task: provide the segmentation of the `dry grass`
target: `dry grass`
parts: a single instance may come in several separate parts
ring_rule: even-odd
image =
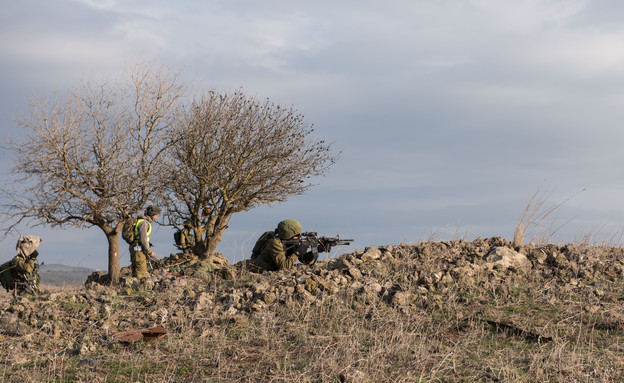
[[[531,197],[523,210],[514,230],[513,241],[514,246],[519,246],[524,244],[526,238],[529,234],[533,234],[533,241],[541,245],[549,243],[551,239],[567,222],[555,227],[554,221],[546,221],[552,214],[572,198],[585,190],[585,188],[573,196],[566,199],[562,202],[549,206],[547,204],[551,197],[554,191],[546,192],[542,192],[536,191]]]
[[[445,244],[424,243],[409,249],[388,269],[374,271],[382,282],[393,281],[396,290],[413,294],[409,304],[392,303],[391,292],[372,296],[357,289],[345,289],[335,294],[322,296],[312,303],[295,299],[270,306],[267,310],[247,315],[227,315],[216,309],[192,310],[195,295],[252,285],[258,276],[243,273],[236,281],[215,280],[161,292],[137,292],[115,295],[103,302],[95,301],[100,318],[84,321],[84,313],[92,309],[84,300],[74,298],[87,292],[61,292],[56,299],[57,313],[35,312],[26,319],[36,331],[27,335],[6,335],[0,338],[0,380],[11,382],[534,382],[615,382],[624,380],[623,316],[621,306],[623,286],[621,278],[585,279],[573,284],[567,274],[553,275],[538,273],[480,274],[470,281],[457,280],[437,289],[422,290],[418,280],[441,268],[441,262],[454,262]],[[163,340],[153,343],[119,344],[110,337],[110,331],[137,326],[140,318],[154,324],[164,323],[169,332]],[[587,249],[607,263],[618,258],[607,249]],[[109,307],[111,317],[104,316],[104,307]]]

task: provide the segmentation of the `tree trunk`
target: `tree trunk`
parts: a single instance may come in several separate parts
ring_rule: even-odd
[[[199,228],[193,227],[193,230],[195,238],[195,244],[192,250],[195,255],[199,255],[204,253],[205,251],[205,245],[203,240],[201,239],[204,237],[204,233],[205,233],[204,229],[200,227]]]
[[[110,280],[111,285],[115,285],[118,284],[120,276],[119,244],[119,231],[114,231],[106,234],[108,243],[108,269]]]
[[[199,258],[203,260],[207,259],[210,254],[214,253],[216,249],[219,242],[221,241],[223,233],[227,227],[223,227],[225,228],[218,230],[214,232],[210,236],[207,232],[205,241],[201,241],[202,245],[201,247],[201,251],[199,254]]]

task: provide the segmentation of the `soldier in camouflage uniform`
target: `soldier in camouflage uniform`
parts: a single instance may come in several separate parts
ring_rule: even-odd
[[[180,233],[180,244],[179,248],[186,253],[192,251],[192,249],[195,245],[195,238],[194,234],[191,229],[191,221],[187,219],[184,223],[184,227]]]
[[[7,291],[15,289],[17,295],[28,294],[32,294],[40,292],[40,284],[39,265],[37,261],[38,253],[37,248],[41,241],[40,237],[30,235],[28,236],[20,236],[16,248],[18,254],[10,261],[0,267],[0,281],[2,285]]]
[[[139,214],[137,222],[135,226],[135,238],[134,243],[129,245],[129,249],[131,257],[131,262],[132,276],[140,279],[143,284],[149,276],[147,270],[147,257],[156,258],[156,254],[152,251],[151,247],[150,238],[152,226],[151,225],[157,218],[161,211],[159,207],[151,205],[146,208],[145,214]]]
[[[251,259],[254,264],[264,270],[271,271],[288,269],[292,268],[298,259],[297,249],[294,245],[288,248],[282,243],[282,240],[295,239],[303,232],[301,224],[296,220],[290,218],[279,223],[275,231],[265,232],[257,241],[252,251]]]

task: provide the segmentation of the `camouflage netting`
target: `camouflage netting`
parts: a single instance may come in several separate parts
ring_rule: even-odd
[[[37,249],[41,242],[41,238],[33,235],[26,236],[21,236],[18,240],[16,245],[16,249],[17,253],[25,258],[29,256]]]

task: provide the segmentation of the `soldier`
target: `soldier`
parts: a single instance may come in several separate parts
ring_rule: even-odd
[[[161,212],[160,208],[151,204],[145,211],[145,214],[139,214],[137,222],[134,229],[134,242],[130,245],[130,249],[132,272],[132,276],[140,279],[141,283],[145,283],[149,275],[147,271],[147,256],[156,260],[156,255],[151,248],[150,238],[152,226],[151,224],[155,222]]]
[[[3,287],[8,291],[14,289],[17,295],[32,294],[40,292],[40,286],[39,265],[37,261],[38,253],[37,249],[41,241],[40,237],[30,235],[28,236],[20,236],[16,246],[17,254],[12,260],[0,266],[0,281]]]
[[[292,268],[298,259],[297,246],[286,247],[281,241],[291,239],[297,239],[302,232],[302,225],[296,220],[290,218],[279,223],[275,231],[265,232],[257,241],[252,251],[251,259],[254,264],[262,269],[270,271],[288,269]]]
[[[195,244],[195,238],[194,234],[191,229],[192,229],[191,220],[185,220],[183,229],[179,233],[179,241],[176,240],[176,244],[178,248],[186,253],[187,252],[191,251]]]

